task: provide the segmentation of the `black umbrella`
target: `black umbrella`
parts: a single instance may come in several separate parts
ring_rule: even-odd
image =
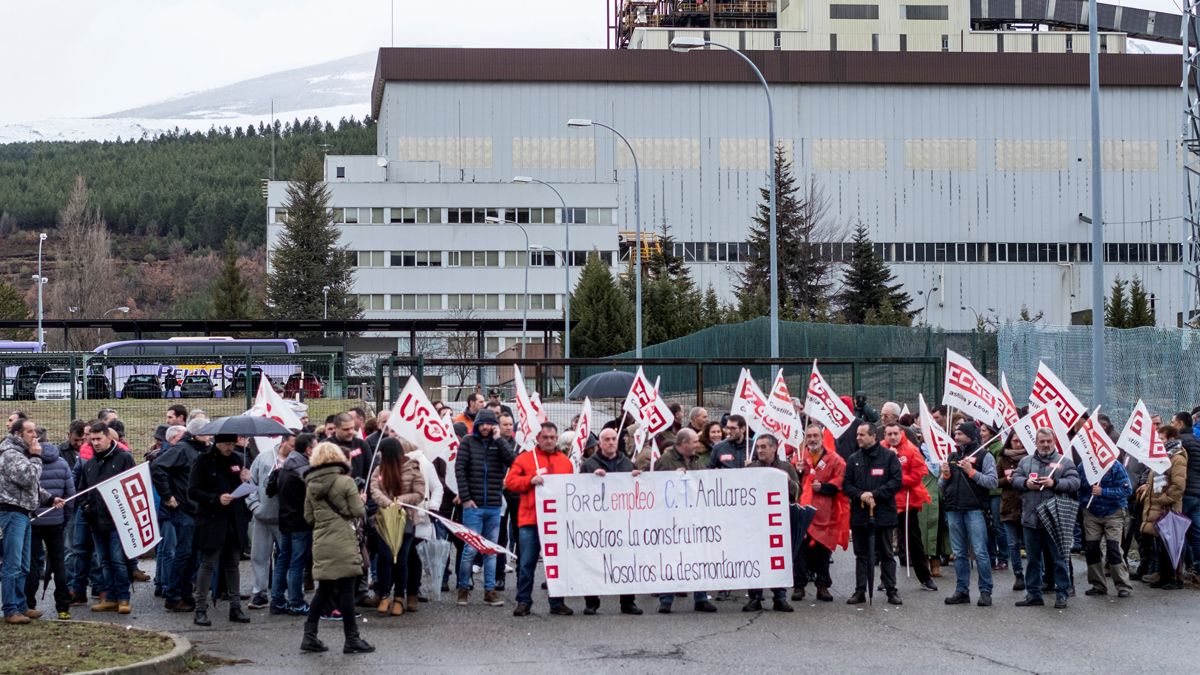
[[[1074,528],[1078,512],[1079,505],[1077,501],[1059,494],[1036,505],[1036,514],[1040,523],[1054,541],[1062,556],[1069,561],[1074,538]]]
[[[623,398],[629,393],[636,375],[623,371],[611,370],[592,375],[579,382],[570,393],[570,398],[578,400],[588,397],[593,399],[612,398]]]
[[[204,436],[215,435],[263,436],[290,436],[294,433],[276,420],[260,416],[237,415],[215,419],[204,426],[196,435]]]
[[[869,599],[869,605],[873,605],[874,581],[875,554],[876,538],[876,525],[874,504],[869,506],[869,515],[867,531],[868,541],[867,562],[868,576],[867,587]]]

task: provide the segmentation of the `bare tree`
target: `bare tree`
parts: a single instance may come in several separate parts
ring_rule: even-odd
[[[46,285],[47,316],[63,318],[100,318],[111,309],[128,304],[111,251],[111,241],[107,226],[98,209],[90,203],[90,193],[82,176],[77,176],[68,202],[58,215],[58,227],[50,248],[56,261],[53,276]],[[70,344],[53,346],[76,350],[90,348],[96,336],[87,331],[78,331],[70,338]]]

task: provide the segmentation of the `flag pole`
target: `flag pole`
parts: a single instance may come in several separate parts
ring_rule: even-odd
[[[64,505],[76,499],[81,496],[99,488],[139,469],[136,465],[134,467],[90,487],[76,493],[72,496],[64,499]],[[32,519],[35,519],[47,514],[54,510],[53,506],[36,514]]]

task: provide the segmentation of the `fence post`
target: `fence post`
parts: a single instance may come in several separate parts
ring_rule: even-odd
[[[251,357],[248,353],[245,358],[245,366],[244,370],[245,384],[245,396],[246,410],[253,406],[254,397],[257,393],[253,390],[252,365],[252,361]],[[266,377],[265,371],[261,377]]]
[[[377,410],[382,409],[386,402],[384,399],[383,378],[382,374],[383,362],[383,358],[376,358],[375,363],[374,394],[375,402]]]
[[[704,365],[702,361],[697,361],[696,366],[696,405],[702,407],[705,405],[704,390]]]
[[[388,370],[387,374],[388,382],[388,403],[392,404],[398,396],[398,385],[395,360],[395,356],[388,356]]]
[[[851,362],[852,388],[852,396],[856,396],[861,387],[861,380],[860,365],[858,359]]]
[[[77,417],[77,392],[76,388],[77,366],[76,356],[73,355],[69,357],[69,369],[71,379],[70,386],[70,415],[69,420],[75,420]],[[83,380],[86,384],[86,373]]]

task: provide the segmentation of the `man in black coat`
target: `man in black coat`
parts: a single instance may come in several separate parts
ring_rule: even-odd
[[[368,475],[372,462],[373,450],[365,441],[360,434],[353,415],[349,413],[341,413],[333,417],[334,433],[330,440],[338,445],[342,449],[350,463],[351,469],[351,476],[356,479],[368,480]]]
[[[734,468],[743,468],[748,464],[747,457],[747,423],[743,416],[731,413],[725,423],[726,438],[713,447],[708,463],[707,468],[711,469]]]
[[[211,622],[207,615],[210,588],[214,571],[219,563],[224,575],[230,600],[229,621],[239,623],[249,623],[249,618],[241,609],[239,569],[240,554],[247,546],[248,512],[232,495],[242,483],[249,481],[249,469],[243,466],[244,456],[234,451],[238,437],[234,435],[217,435],[214,440],[214,446],[196,460],[189,477],[188,496],[196,508],[195,548],[201,552],[201,561],[197,575],[196,609],[194,623],[201,626],[210,626]]]
[[[106,612],[115,611],[128,615],[131,611],[130,599],[131,595],[129,570],[126,557],[113,520],[106,507],[99,490],[94,490],[80,498],[82,515],[91,531],[94,545],[102,572],[104,589],[101,593],[100,602],[91,608],[93,612]],[[119,448],[106,425],[95,421],[88,428],[88,439],[94,453],[92,459],[83,463],[77,483],[77,493],[97,485],[134,467],[135,463],[130,453]]]
[[[163,581],[164,608],[168,611],[191,612],[195,610],[192,581],[194,567],[193,544],[195,529],[195,505],[188,499],[188,488],[193,465],[208,448],[207,437],[199,437],[187,432],[179,442],[164,449],[151,466],[152,481],[160,499],[159,518],[164,527],[174,528],[176,547],[169,559],[169,569]],[[197,418],[187,425],[194,432],[207,425],[207,420]]]
[[[500,437],[498,420],[490,410],[483,408],[476,413],[472,432],[463,438],[459,448],[455,468],[458,487],[458,498],[463,510],[462,523],[492,542],[499,537],[500,513],[505,504],[504,491],[504,478],[516,455],[511,446]],[[469,546],[464,548],[459,566],[457,604],[466,605],[469,599],[473,564],[477,551]],[[494,606],[503,606],[503,600],[495,590],[496,580],[496,555],[483,555],[485,603]]]
[[[849,457],[842,489],[849,499],[851,508],[850,523],[856,561],[856,590],[846,604],[860,604],[866,600],[869,568],[868,557],[868,534],[870,522],[874,521],[875,559],[881,569],[881,580],[886,590],[888,602],[895,605],[902,604],[896,588],[896,563],[892,546],[892,534],[898,523],[895,496],[902,486],[902,469],[896,454],[882,447],[878,442],[878,431],[872,424],[862,423],[857,426],[856,441],[859,450]]]
[[[609,473],[629,473],[636,478],[641,472],[635,469],[632,461],[625,455],[618,451],[618,436],[616,430],[612,428],[601,429],[599,437],[599,448],[594,454],[583,462],[580,469],[581,474],[592,473],[602,478]],[[620,610],[622,614],[640,615],[644,612],[637,607],[634,594],[620,595]],[[585,615],[595,615],[600,607],[600,598],[596,596],[585,596]]]

